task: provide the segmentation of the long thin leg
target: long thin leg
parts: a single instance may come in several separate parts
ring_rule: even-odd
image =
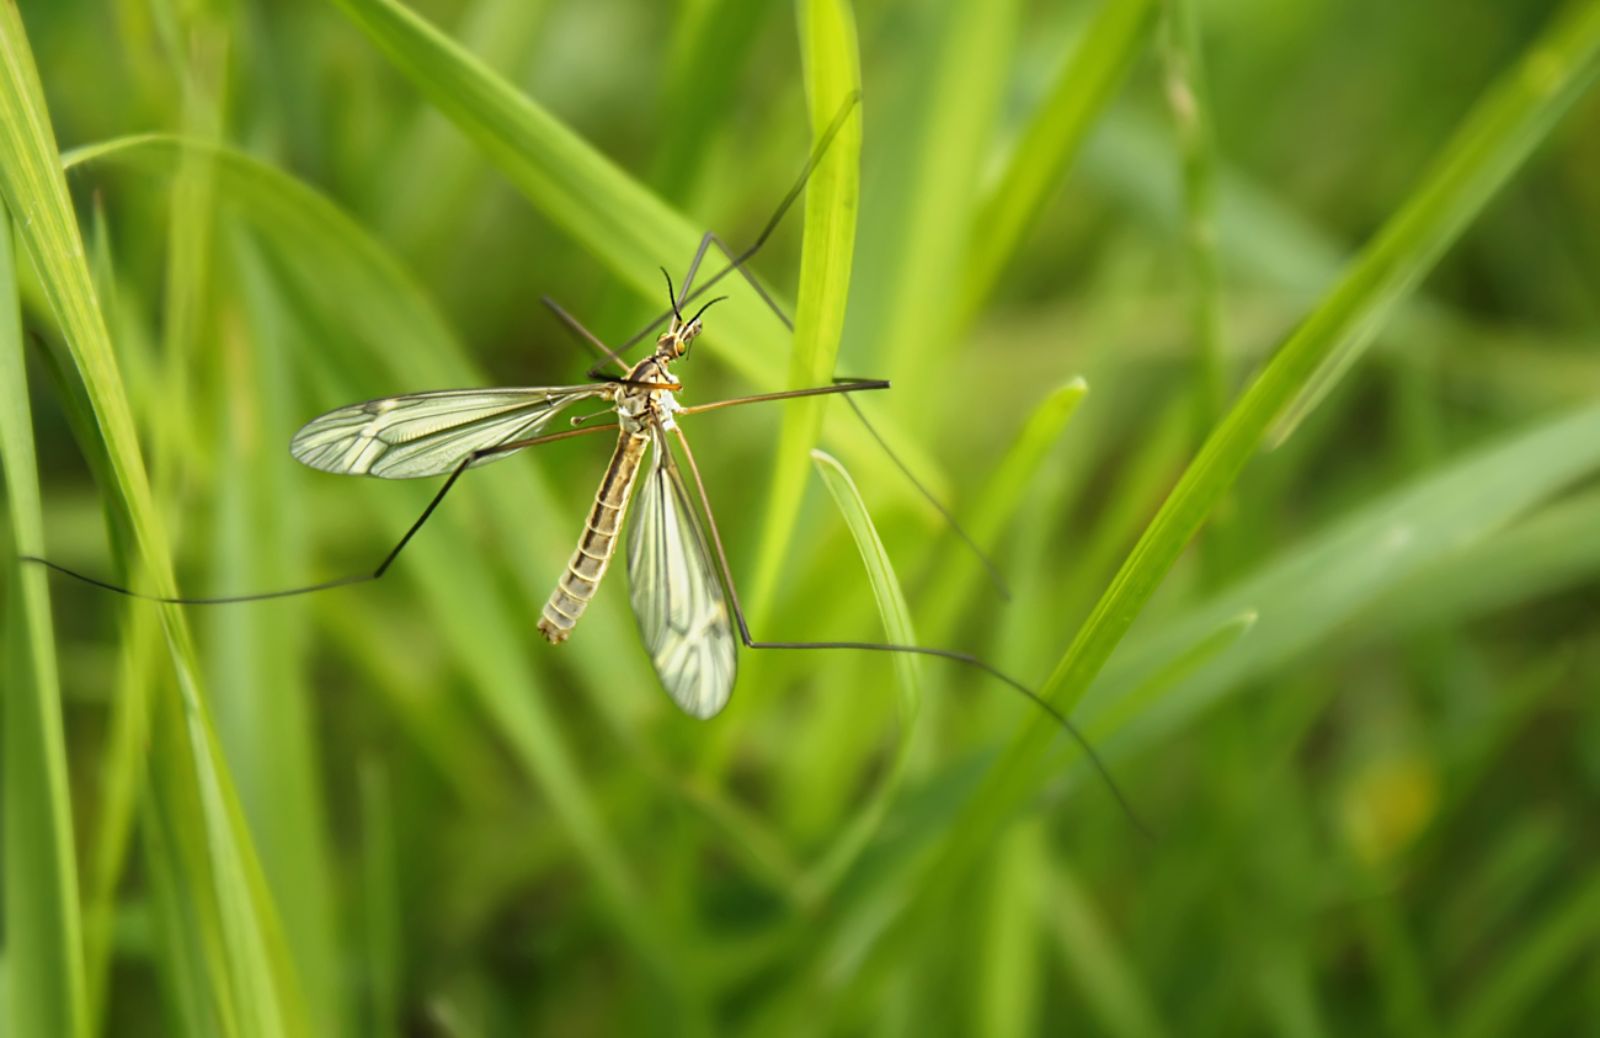
[[[774,211],[754,241],[736,256],[723,245],[724,252],[730,255],[731,263],[692,290],[687,283],[677,303],[680,308],[708,290],[733,271],[738,270],[764,246],[787,212],[802,193],[810,176],[860,100],[859,91],[852,91],[817,143],[793,185]],[[623,343],[618,352],[623,354],[673,314],[668,309]],[[703,238],[691,267],[690,282],[706,250],[713,241],[721,244],[714,234],[709,233]]]
[[[890,388],[890,381],[878,379],[852,379],[848,380],[836,380],[834,386],[814,387],[725,399],[679,409],[677,415],[692,415],[734,406],[802,397],[849,393]]]
[[[1049,702],[1016,679],[976,656],[959,651],[916,646],[850,641],[757,641],[751,634],[734,581],[731,568],[703,479],[691,448],[681,429],[674,428],[691,473],[711,537],[725,589],[744,645],[751,650],[789,649],[802,650],[850,650],[913,654],[947,659],[976,668],[1014,689],[1049,714],[1085,753],[1133,825],[1148,838],[1155,839],[1134,811],[1102,760],[1088,741],[1071,721]]]
[[[625,375],[631,369],[618,353],[614,351],[548,295],[543,295],[540,301],[552,311],[565,327],[587,345],[593,348],[607,359],[618,366]],[[595,370],[600,366],[596,364],[596,369],[591,369],[590,378],[599,377]]]
[[[20,555],[20,561],[42,565],[52,571],[98,588],[139,600],[170,604],[200,606],[236,604],[297,596],[378,580],[384,576],[403,550],[428,520],[463,473],[475,463],[489,457],[551,442],[614,429],[616,423],[600,426],[579,428],[483,448],[467,455],[451,471],[445,482],[398,542],[372,572],[352,575],[305,586],[244,595],[213,597],[156,596],[135,591],[76,571],[38,556]]]
[[[855,400],[847,396],[845,400],[871,436],[914,488],[938,511],[950,528],[967,547],[985,569],[998,594],[1008,603],[1012,597],[1008,583],[997,566],[984,550],[959,522],[952,513],[922,482],[890,447],[886,441],[867,418],[864,411]],[[835,378],[835,383],[851,384],[859,380]]]

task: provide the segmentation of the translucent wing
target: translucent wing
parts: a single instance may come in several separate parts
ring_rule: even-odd
[[[603,395],[604,386],[569,387],[451,390],[404,395],[355,404],[326,413],[303,426],[293,437],[290,450],[295,459],[321,471],[399,479],[447,474],[474,451],[537,435],[555,415],[574,402]],[[508,452],[480,459],[478,465],[509,456]]]
[[[631,601],[645,643],[661,681],[677,704],[687,713],[704,720],[722,711],[730,696],[736,673],[735,646],[729,612],[704,536],[663,435],[657,432],[651,459],[635,495],[634,513],[629,530],[628,559]]]

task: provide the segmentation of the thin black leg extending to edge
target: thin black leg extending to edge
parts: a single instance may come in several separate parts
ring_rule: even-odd
[[[946,659],[976,668],[1014,689],[1050,715],[1084,752],[1132,824],[1145,836],[1153,840],[1154,836],[1134,811],[1104,763],[1088,741],[1072,722],[1050,703],[1019,681],[974,655],[958,651],[917,646],[848,641],[797,642],[793,641],[757,641],[751,634],[733,578],[732,572],[703,480],[693,453],[681,429],[674,429],[688,465],[711,537],[717,563],[742,642],[747,649],[850,650],[913,654]]]
[[[475,463],[487,457],[561,440],[617,428],[613,424],[581,428],[498,445],[474,451],[459,462],[419,516],[376,568],[371,573],[357,574],[305,586],[243,595],[212,597],[157,596],[139,592],[81,573],[41,557],[29,555],[19,555],[20,561],[42,565],[52,571],[89,585],[135,599],[160,603],[193,606],[227,605],[291,597],[375,581],[382,578],[408,544],[428,520],[463,473]]]

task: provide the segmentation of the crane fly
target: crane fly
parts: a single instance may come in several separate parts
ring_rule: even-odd
[[[396,479],[449,475],[451,484],[463,471],[543,442],[616,429],[618,439],[572,556],[543,609],[536,628],[551,644],[565,642],[587,609],[617,549],[631,501],[638,499],[626,536],[631,601],[647,650],[664,687],[682,710],[701,719],[713,717],[728,703],[736,675],[734,616],[723,593],[724,580],[668,441],[675,434],[686,458],[693,459],[676,418],[696,411],[777,398],[887,388],[887,381],[870,380],[691,407],[678,403],[681,384],[670,370],[703,331],[702,315],[717,299],[685,319],[668,279],[674,315],[649,356],[628,368],[625,376],[573,386],[427,392],[380,399],[335,410],[310,421],[292,438],[291,454],[304,464],[326,472]],[[538,435],[574,403],[606,403],[616,422]]]
[[[374,571],[294,588],[255,594],[196,598],[146,595],[32,555],[23,557],[74,579],[130,597],[184,605],[223,605],[294,596],[376,580],[385,574],[466,471],[545,443],[615,430],[618,439],[568,564],[542,609],[536,629],[552,644],[568,639],[592,600],[625,533],[631,604],[648,654],[661,683],[677,705],[692,717],[709,720],[727,705],[736,679],[738,643],[749,649],[848,650],[906,653],[949,659],[983,671],[1031,700],[1076,741],[1131,821],[1144,829],[1091,744],[1060,711],[1021,682],[972,654],[948,649],[854,641],[766,641],[752,637],[705,485],[679,418],[722,408],[811,396],[842,394],[876,441],[999,581],[997,570],[951,515],[899,460],[847,394],[890,388],[886,379],[836,379],[830,384],[684,406],[672,365],[688,356],[709,308],[726,297],[712,298],[686,319],[682,309],[727,275],[738,272],[789,329],[793,324],[745,265],[773,232],[860,99],[853,93],[822,135],[794,185],[751,245],[736,254],[713,231],[704,234],[687,270],[681,295],[665,270],[669,308],[615,351],[549,298],[542,300],[568,329],[603,356],[586,383],[565,386],[442,390],[393,396],[338,408],[309,421],[290,440],[293,458],[321,472],[391,479],[447,477],[425,508]],[[695,276],[713,244],[731,261],[695,289]],[[630,365],[622,354],[665,322],[649,356]],[[572,416],[569,429],[546,431],[567,409],[586,404],[603,408]],[[678,466],[672,440],[688,466],[689,482]],[[614,422],[587,424],[611,413]],[[601,370],[605,362],[616,366],[620,374]]]

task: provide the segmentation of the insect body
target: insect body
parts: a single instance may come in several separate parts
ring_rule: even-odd
[[[667,366],[684,355],[701,328],[698,316],[684,324],[675,316],[653,355],[631,368],[625,378],[613,383],[613,404],[619,419],[619,438],[574,553],[544,609],[537,629],[552,643],[564,642],[582,615],[608,567],[640,471],[650,456],[638,511],[630,527],[628,553],[632,602],[648,652],[667,691],[686,712],[703,719],[717,714],[728,701],[736,673],[735,643],[728,609],[703,534],[670,453],[665,433],[676,428],[677,384]]]

